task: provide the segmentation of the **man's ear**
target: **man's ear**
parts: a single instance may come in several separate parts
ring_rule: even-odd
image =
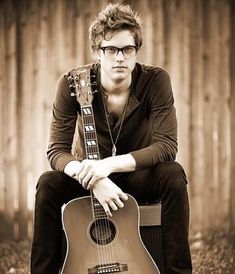
[[[100,56],[101,58],[100,53],[100,51],[96,50],[93,52],[93,55],[94,59],[98,62],[100,62]]]

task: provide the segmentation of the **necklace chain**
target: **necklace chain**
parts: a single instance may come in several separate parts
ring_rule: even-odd
[[[129,95],[128,97],[125,104],[122,114],[121,120],[119,128],[117,135],[114,142],[113,138],[112,133],[110,125],[108,118],[107,109],[104,99],[104,95],[103,92],[101,92],[102,94],[103,108],[104,106],[105,115],[107,124],[110,137],[112,144],[112,156],[116,156],[117,150],[116,145],[119,138],[119,137],[122,127],[126,113],[128,103],[129,99]]]

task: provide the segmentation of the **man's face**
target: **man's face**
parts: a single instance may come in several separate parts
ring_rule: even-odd
[[[130,31],[126,30],[123,30],[114,35],[110,40],[102,40],[101,45],[101,49],[98,49],[97,54],[100,61],[101,67],[101,72],[104,77],[108,77],[110,81],[111,80],[117,82],[122,81],[130,77],[131,73],[135,67],[136,59],[136,51],[134,38]]]

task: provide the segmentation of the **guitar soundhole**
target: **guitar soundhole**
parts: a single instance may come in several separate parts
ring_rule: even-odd
[[[106,245],[112,242],[114,239],[116,235],[116,229],[114,223],[107,219],[97,219],[91,224],[90,229],[90,236],[93,241],[97,244],[102,245]]]

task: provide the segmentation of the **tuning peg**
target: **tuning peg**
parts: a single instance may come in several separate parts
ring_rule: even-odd
[[[93,90],[92,93],[97,93],[99,91],[97,90]]]
[[[70,84],[69,87],[71,89],[75,88],[76,87],[72,84]]]
[[[91,84],[92,86],[96,86],[97,84],[96,80],[95,82],[94,80]]]
[[[73,92],[72,91],[71,96],[77,96],[77,94]]]

